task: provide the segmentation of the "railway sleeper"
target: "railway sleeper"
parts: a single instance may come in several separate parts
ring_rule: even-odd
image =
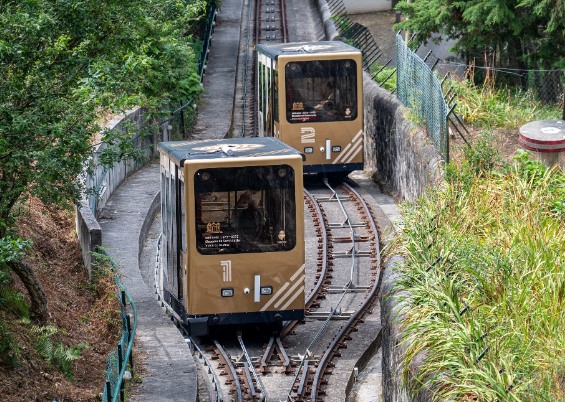
[[[355,236],[353,237],[349,236],[345,236],[343,237],[335,237],[331,240],[335,243],[341,243],[362,242],[366,242],[370,240],[367,236]]]

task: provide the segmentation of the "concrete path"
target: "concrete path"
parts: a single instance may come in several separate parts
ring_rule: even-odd
[[[102,229],[102,242],[108,254],[119,266],[122,282],[132,297],[137,309],[138,323],[135,339],[136,362],[134,359],[134,369],[143,367],[142,380],[129,400],[143,402],[196,401],[197,370],[193,359],[182,335],[161,308],[156,298],[153,285],[144,283],[139,267],[140,244],[144,242],[147,230],[154,216],[154,210],[159,207],[158,198],[159,188],[159,164],[152,164],[142,168],[131,176],[116,190],[99,217],[99,222]]]
[[[192,139],[224,138],[231,127],[237,71],[237,62],[239,54],[240,42],[241,15],[243,7],[243,0],[224,0],[221,7],[218,11],[215,29],[212,37],[209,58],[203,81],[204,91],[199,103],[197,120],[194,131],[191,135]]]

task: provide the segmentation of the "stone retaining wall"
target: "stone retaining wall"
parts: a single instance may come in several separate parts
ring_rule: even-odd
[[[398,199],[414,201],[424,193],[427,188],[439,186],[443,178],[443,163],[437,152],[423,131],[405,118],[405,108],[396,96],[381,88],[365,73],[364,84],[365,122],[365,170],[369,172],[375,181]],[[384,269],[385,274],[381,291],[381,316],[382,330],[381,335],[382,357],[382,372],[384,400],[388,402],[410,402],[403,385],[400,365],[403,348],[399,341],[401,332],[398,326],[400,302],[394,288],[399,276],[394,272],[394,264],[401,259],[396,257],[388,261]],[[413,401],[426,401],[430,397],[425,389]]]
[[[108,167],[96,163],[97,156],[107,144],[103,144],[93,153],[93,161],[96,166],[92,174],[85,177],[86,187],[91,189],[99,186],[97,194],[84,194],[79,204],[76,208],[75,218],[77,235],[79,239],[83,257],[83,261],[88,271],[90,279],[92,274],[92,255],[102,244],[102,232],[97,220],[97,216],[113,193],[122,183],[126,178],[142,166],[144,161],[123,160]],[[138,133],[145,123],[142,108],[137,108],[128,112],[123,116],[118,117],[110,121],[104,128],[114,130],[137,130]],[[157,134],[152,136],[138,136],[134,139],[136,147],[140,148],[147,159],[154,157],[156,151],[155,147]]]
[[[365,125],[366,138],[365,143],[365,170],[371,172],[374,180],[379,183],[394,196],[398,199],[414,201],[429,187],[437,186],[443,179],[443,163],[435,148],[428,139],[426,134],[405,117],[406,110],[397,97],[379,86],[365,72],[364,81]]]

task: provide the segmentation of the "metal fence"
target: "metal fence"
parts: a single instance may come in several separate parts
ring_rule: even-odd
[[[343,0],[327,0],[329,10],[332,16],[333,21],[341,39],[347,43],[361,50],[363,54],[363,66],[364,70],[370,72],[373,65],[386,66],[390,64],[392,60],[385,61],[383,52],[379,47],[370,31],[364,26],[351,20],[348,15]]]
[[[444,97],[440,80],[426,62],[410,49],[398,33],[396,39],[397,63],[397,93],[400,100],[415,113],[423,126],[427,128],[430,139],[443,159],[449,163],[448,118],[450,111]]]
[[[396,90],[401,101],[415,112],[418,118],[427,129],[431,140],[444,160],[449,162],[448,121],[450,109],[444,98],[441,83],[430,67],[416,53],[412,52],[398,33],[396,38],[397,66],[387,73],[377,81],[377,77],[393,60],[383,60],[383,53],[367,28],[360,24],[350,21],[343,0],[328,0],[328,5],[337,30],[344,41],[362,50],[363,54],[363,67],[372,77],[381,86],[396,73]]]
[[[115,282],[120,291],[117,295],[121,306],[121,314],[122,324],[120,340],[115,350],[111,352],[107,360],[106,369],[105,384],[102,396],[102,402],[113,401],[117,401],[119,397],[121,401],[125,401],[124,376],[127,370],[133,376],[133,344],[137,323],[137,312],[136,307],[129,293],[116,275]],[[115,267],[113,260],[111,264]]]

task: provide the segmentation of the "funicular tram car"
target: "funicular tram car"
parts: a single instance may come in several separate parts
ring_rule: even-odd
[[[164,142],[159,144],[160,155],[162,228],[161,253],[157,284],[165,302],[171,306],[177,319],[186,324],[192,336],[206,335],[214,328],[225,325],[254,323],[275,325],[287,320],[303,319],[305,298],[304,281],[305,266],[302,156],[296,150],[274,138],[247,137],[243,138]]]
[[[364,144],[363,117],[363,94],[362,55],[361,51],[345,43],[337,41],[322,41],[305,43],[287,43],[271,45],[257,45],[257,87],[259,135],[275,137],[305,154],[304,172],[330,174],[343,177],[354,170],[363,169]]]

